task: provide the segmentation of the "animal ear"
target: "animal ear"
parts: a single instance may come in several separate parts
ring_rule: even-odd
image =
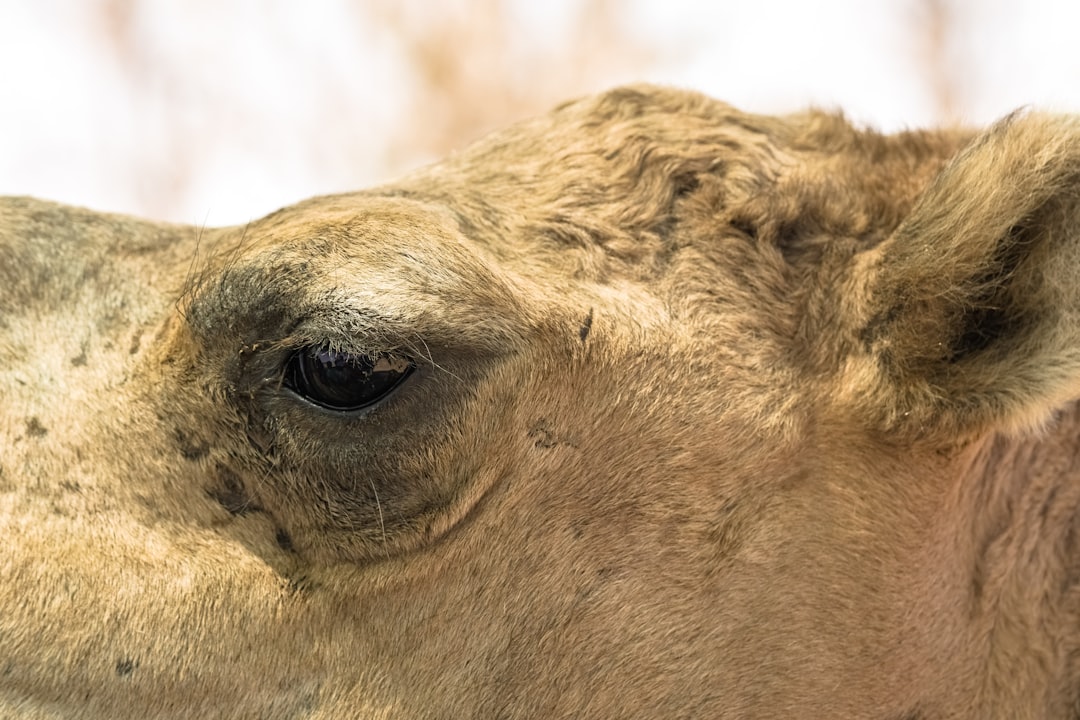
[[[858,258],[848,288],[857,319],[849,327],[852,353],[846,358],[841,394],[869,409],[878,425],[890,431],[906,430],[918,435],[955,435],[993,428],[1016,430],[1046,422],[1055,408],[1080,395],[1080,119],[1038,114],[1013,114],[978,137],[946,166],[889,239]]]

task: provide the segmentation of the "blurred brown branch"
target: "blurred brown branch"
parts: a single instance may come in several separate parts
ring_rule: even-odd
[[[965,103],[963,84],[965,69],[963,48],[959,47],[959,26],[964,8],[955,0],[916,0],[915,33],[917,40],[916,53],[926,87],[931,95],[938,121],[943,124],[954,124],[962,121],[962,109]]]
[[[181,6],[185,28],[146,22],[153,8],[133,0],[96,0],[97,31],[138,110],[141,151],[136,158],[137,194],[147,214],[168,218],[185,199],[196,170],[212,150],[258,139],[271,147],[284,135],[294,153],[299,153],[320,172],[352,187],[370,182],[372,166],[382,178],[437,158],[496,127],[545,110],[557,102],[619,82],[635,80],[665,55],[660,46],[633,34],[618,0],[587,0],[569,5],[561,15],[543,15],[546,33],[529,26],[531,6],[511,0],[460,0],[437,3],[384,0],[345,0],[352,26],[341,29],[360,63],[396,63],[382,73],[406,78],[390,97],[356,78],[355,68],[328,65],[332,55],[318,53],[321,38],[290,27],[278,5],[268,4],[266,13],[248,18],[242,32],[279,38],[282,54],[288,53],[290,69],[303,74],[308,90],[300,120],[283,118],[273,111],[275,101],[227,87],[235,52],[231,47],[208,43],[201,32],[190,32],[215,15],[211,3],[194,1]],[[374,132],[372,107],[385,112],[389,105],[397,120]],[[374,37],[392,57],[378,59],[364,47]]]
[[[662,54],[659,48],[630,33],[623,23],[615,0],[586,0],[578,4],[555,44],[545,43],[522,26],[509,0],[479,0],[441,4],[435,13],[429,4],[384,1],[356,4],[357,8],[385,27],[398,43],[414,79],[406,114],[412,121],[394,141],[388,160],[394,165],[410,162],[408,155],[436,157],[495,128],[549,108],[554,103],[597,88],[620,74],[631,77],[649,67]]]

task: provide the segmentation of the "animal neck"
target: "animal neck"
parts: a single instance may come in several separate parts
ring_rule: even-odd
[[[1040,696],[1063,714],[1074,706],[1080,681],[1080,648],[1075,631],[1080,623],[1080,407],[1073,405],[1060,412],[1048,428],[1036,435],[1022,437],[990,436],[965,451],[967,467],[953,490],[962,521],[955,528],[963,536],[958,543],[969,563],[971,645],[983,663],[983,691],[986,701],[1006,708],[1011,698],[1023,705]]]

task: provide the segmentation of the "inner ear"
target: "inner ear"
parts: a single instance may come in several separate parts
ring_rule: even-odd
[[[874,421],[893,431],[908,430],[922,434],[952,434],[991,428],[1015,429],[1042,423],[1054,409],[1080,394],[1080,244],[1080,127],[1076,119],[1041,115],[1013,116],[987,131],[959,154],[927,189],[910,214],[888,240],[856,265],[850,286],[855,289],[863,361],[851,359],[861,369],[852,376]]]
[[[995,349],[1002,350],[1009,341],[1023,338],[1025,325],[1030,325],[1035,321],[1031,314],[1037,309],[1027,306],[1024,284],[1020,278],[1021,265],[1030,258],[1030,248],[1035,244],[1034,233],[1027,224],[1018,224],[1011,227],[981,276],[974,278],[974,288],[969,303],[960,305],[956,319],[954,338],[949,344],[951,352],[946,362],[954,365],[979,354]]]

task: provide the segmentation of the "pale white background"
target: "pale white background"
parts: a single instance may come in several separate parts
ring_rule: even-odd
[[[1080,3],[1068,0],[759,0],[696,2],[689,0],[461,0],[432,2],[380,0],[35,0],[0,0],[0,194],[31,194],[87,206],[197,224],[238,224],[312,194],[349,190],[379,182],[439,156],[494,127],[543,110],[563,99],[628,81],[647,80],[700,89],[751,111],[782,112],[809,104],[844,109],[853,120],[887,130],[951,122],[984,124],[1022,104],[1080,112]]]

